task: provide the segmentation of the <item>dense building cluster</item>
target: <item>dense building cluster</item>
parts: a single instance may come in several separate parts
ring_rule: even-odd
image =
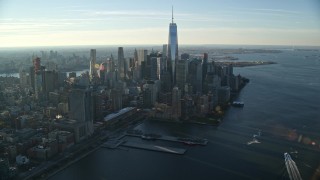
[[[42,57],[32,56],[32,64],[27,68],[20,68],[19,78],[8,77],[1,78],[0,105],[1,110],[0,133],[0,150],[1,154],[0,165],[1,178],[5,179],[14,175],[18,166],[20,170],[30,168],[30,158],[32,162],[39,162],[47,160],[90,137],[104,128],[114,125],[118,122],[133,115],[140,109],[148,110],[150,118],[178,121],[190,121],[197,117],[205,117],[219,113],[222,107],[228,104],[232,93],[238,91],[243,84],[243,77],[233,75],[233,65],[220,65],[208,60],[208,54],[193,56],[186,53],[178,54],[177,25],[172,21],[169,28],[169,43],[164,45],[162,52],[153,50],[149,53],[147,49],[135,49],[132,57],[125,57],[123,47],[119,47],[117,59],[112,56],[106,58],[97,56],[96,49],[91,49],[87,66],[89,70],[79,75],[75,72],[68,73],[61,71],[56,62],[59,58],[58,52],[50,51],[50,56],[45,52],[41,52]],[[10,164],[16,167],[11,169]]]

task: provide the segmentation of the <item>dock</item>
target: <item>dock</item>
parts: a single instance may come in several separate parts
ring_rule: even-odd
[[[121,146],[133,148],[148,150],[153,151],[163,152],[167,153],[178,154],[183,155],[186,151],[186,149],[170,147],[151,144],[146,144],[131,142],[125,142],[121,144]]]

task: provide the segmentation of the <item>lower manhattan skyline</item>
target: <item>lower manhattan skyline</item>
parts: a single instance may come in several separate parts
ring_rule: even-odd
[[[246,0],[240,2],[228,1],[203,1],[199,3],[195,1],[175,1],[165,0],[160,2],[143,0],[114,2],[92,1],[88,2],[84,1],[60,1],[46,2],[34,0],[26,2],[15,0],[11,1],[5,0],[0,2],[0,35],[1,47],[59,46],[82,45],[125,45],[165,44],[167,39],[167,25],[171,18],[171,6],[174,6],[175,20],[179,25],[178,31],[180,44],[228,44],[261,45],[282,45],[297,46],[301,45],[320,46],[318,35],[320,31],[320,4],[317,0],[303,1],[295,0],[259,2]]]
[[[32,179],[65,180],[101,180],[106,179],[119,180],[136,179],[140,180],[215,179],[245,179],[320,180],[320,123],[319,119],[320,79],[320,1],[284,0],[280,1],[244,0],[239,1],[221,0],[186,1],[178,0],[134,0],[112,1],[94,0],[44,1],[0,0],[0,180],[27,180]]]

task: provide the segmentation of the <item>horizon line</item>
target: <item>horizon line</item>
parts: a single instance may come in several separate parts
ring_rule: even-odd
[[[136,46],[161,46],[165,44],[112,44],[114,45],[108,44],[79,44],[77,45],[47,45],[27,46],[0,46],[0,49],[4,49],[23,48],[39,48],[44,47],[42,48],[53,47],[77,47],[96,46],[103,47],[101,46],[117,47]],[[320,48],[320,45],[298,45],[278,44],[216,44],[212,43],[214,44],[179,44],[179,46],[213,46],[211,45],[220,46],[218,45],[223,46],[276,46],[293,47],[291,48],[300,47],[315,47]]]

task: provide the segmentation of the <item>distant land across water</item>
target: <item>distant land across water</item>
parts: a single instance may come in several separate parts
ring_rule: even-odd
[[[81,57],[89,58],[89,49],[97,49],[97,56],[101,59],[97,59],[97,63],[101,63],[112,55],[114,59],[117,59],[117,49],[118,45],[98,45],[93,45],[91,46],[64,46],[46,47],[4,48],[0,48],[0,65],[3,65],[0,71],[1,76],[18,76],[14,74],[19,72],[20,67],[28,68],[32,65],[32,56],[36,56],[41,57],[41,52],[57,51],[60,54],[67,59],[75,55]],[[273,64],[274,62],[270,59],[261,58],[252,60],[239,59],[239,55],[244,54],[264,54],[268,53],[277,54],[283,51],[303,51],[304,49],[309,52],[315,52],[320,51],[320,47],[308,46],[310,47],[298,46],[281,46],[259,45],[181,45],[179,48],[179,54],[188,53],[191,57],[201,57],[206,52],[209,56],[209,60],[213,59],[217,62],[221,56],[232,57],[230,60],[237,60],[237,63],[232,63],[236,67],[240,67],[256,65],[260,65]],[[124,45],[125,58],[129,58],[134,56],[134,49],[146,49],[149,51],[162,51],[162,45]],[[84,63],[73,66],[63,66],[57,62],[58,68],[62,71],[79,71],[85,69],[90,65]],[[49,60],[43,59],[41,64],[44,64]],[[260,63],[255,63],[252,61],[257,61]]]

